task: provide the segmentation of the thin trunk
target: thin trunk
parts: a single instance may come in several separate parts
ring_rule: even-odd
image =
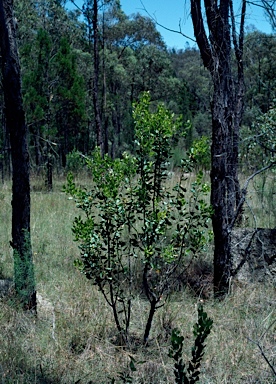
[[[93,91],[93,101],[95,117],[96,128],[97,140],[97,144],[100,148],[101,154],[103,156],[105,152],[105,147],[103,131],[101,118],[99,104],[99,48],[98,25],[98,4],[97,0],[93,0],[93,19],[92,23],[93,29],[94,44],[93,48],[94,62],[94,68]]]
[[[146,345],[148,342],[148,340],[150,332],[152,325],[153,318],[156,310],[157,302],[156,300],[152,300],[150,304],[150,310],[146,326],[143,339],[143,343]]]
[[[109,152],[108,135],[109,137],[108,132],[109,118],[107,108],[107,93],[106,78],[105,57],[105,39],[104,41],[105,35],[105,21],[104,17],[105,15],[103,12],[103,42],[102,46],[103,54],[102,53],[103,59],[102,64],[103,82],[102,87],[103,85],[102,94],[103,105],[102,112],[102,123],[104,120],[103,134],[103,138],[104,142],[103,146],[104,150],[104,154],[108,154]]]
[[[40,135],[41,135],[40,131],[40,127],[38,125],[35,129],[35,138],[34,136],[35,144],[35,155],[36,163],[37,173],[39,176],[40,172],[42,163],[42,157],[40,139]]]
[[[51,144],[47,143],[47,176],[45,181],[46,187],[49,192],[53,190],[53,168],[51,150],[50,145]]]
[[[156,295],[154,291],[151,288],[149,284],[149,279],[148,275],[150,270],[150,264],[147,262],[144,267],[143,276],[143,287],[144,289],[149,302],[150,302],[150,309],[146,325],[143,339],[143,343],[146,345],[148,342],[148,340],[151,328],[154,315],[157,308],[157,305],[160,300],[160,296]]]
[[[7,127],[10,137],[12,161],[13,173],[12,196],[12,245],[14,252],[14,271],[15,289],[25,309],[31,309],[36,311],[36,295],[32,254],[30,232],[30,184],[29,175],[30,171],[29,162],[29,157],[27,145],[27,129],[23,107],[21,84],[20,67],[17,48],[13,10],[13,0],[0,0],[0,27],[3,83],[6,121]]]

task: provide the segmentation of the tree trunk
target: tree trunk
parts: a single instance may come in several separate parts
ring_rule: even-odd
[[[35,157],[37,173],[39,176],[40,172],[42,163],[42,157],[40,141],[40,129],[38,125],[35,129],[34,142],[35,140]]]
[[[53,190],[53,168],[51,151],[49,143],[47,143],[47,166],[46,164],[47,173],[45,183],[46,187],[48,191],[49,192]]]
[[[239,40],[237,40],[232,0],[222,0],[219,5],[216,0],[205,0],[205,10],[209,32],[209,37],[207,38],[200,0],[191,0],[191,12],[195,35],[204,65],[209,71],[212,77],[213,85],[212,116],[211,178],[211,201],[213,208],[213,215],[212,220],[214,236],[214,293],[216,297],[223,297],[228,291],[232,268],[232,262],[230,252],[231,232],[237,217],[236,209],[240,199],[240,191],[238,177],[238,155],[239,131],[243,110],[244,83],[242,58],[243,54],[243,37],[245,9],[245,0],[242,0],[242,11],[239,35]],[[236,83],[232,74],[232,66],[231,49],[232,45],[234,49],[238,75]],[[232,28],[232,40],[231,37],[231,26]]]
[[[157,308],[157,301],[153,299],[150,303],[150,309],[147,321],[143,338],[143,344],[146,345],[147,345],[151,328],[152,327],[152,323],[155,312]]]
[[[27,129],[23,107],[20,68],[16,40],[16,36],[13,12],[13,0],[0,0],[0,19],[2,66],[5,111],[7,127],[10,137],[13,173],[12,194],[12,245],[14,252],[14,272],[15,288],[24,308],[36,311],[36,295],[32,254],[30,232],[30,203],[29,158],[27,144]]]
[[[93,91],[93,101],[95,117],[96,128],[97,140],[97,144],[100,148],[101,155],[103,156],[105,153],[105,143],[101,117],[100,113],[99,100],[99,48],[98,25],[98,0],[93,0],[93,18],[92,22],[93,32],[94,44],[93,48],[94,62],[94,68]]]
[[[234,212],[235,202],[234,185],[231,176],[236,165],[229,162],[231,157],[231,135],[232,127],[229,113],[231,98],[230,92],[224,88],[224,84],[219,81],[215,90],[212,108],[212,131],[211,168],[211,202],[213,209],[213,213],[212,220],[214,236],[214,288],[215,294],[221,295],[223,293],[227,293],[231,269],[230,240],[230,233],[228,232],[229,224],[232,220]]]

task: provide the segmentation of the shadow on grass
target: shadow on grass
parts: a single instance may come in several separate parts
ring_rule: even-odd
[[[36,370],[25,367],[23,363],[21,363],[16,366],[13,365],[11,373],[10,368],[0,363],[0,382],[7,384],[17,383],[24,384],[60,384],[61,382],[59,378],[55,377],[51,377],[51,375],[43,374],[43,372],[39,372]]]

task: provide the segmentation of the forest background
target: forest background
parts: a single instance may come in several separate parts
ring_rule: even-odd
[[[95,75],[91,16],[85,13],[85,9],[65,10],[61,1],[35,2],[19,1],[15,3],[18,22],[18,42],[21,62],[24,103],[29,131],[29,145],[32,172],[40,174],[48,169],[49,178],[48,183],[51,189],[51,173],[53,168],[59,172],[68,171],[73,165],[75,152],[79,151],[83,154],[89,154],[97,143],[97,129],[95,125],[95,109],[93,103],[93,79]],[[211,85],[210,76],[202,64],[198,49],[187,47],[179,50],[167,48],[153,21],[147,17],[138,14],[130,16],[125,15],[118,2],[107,2],[99,10],[99,38],[98,89],[99,111],[98,116],[101,122],[105,152],[110,154],[113,158],[119,156],[126,150],[133,151],[133,132],[132,105],[143,91],[150,91],[153,103],[163,102],[177,116],[182,115],[183,124],[174,147],[174,161],[177,162],[177,153],[189,148],[198,141],[208,147],[211,129],[210,101]],[[272,106],[275,95],[275,34],[268,35],[259,31],[252,26],[246,34],[244,56],[246,92],[245,101],[245,110],[242,130],[244,136],[254,136],[257,118]],[[1,92],[1,142],[2,148],[0,168],[3,180],[11,175],[9,138],[6,132],[3,111],[3,96]],[[248,147],[248,140],[240,154],[243,166],[252,168],[260,162],[258,158],[248,160],[246,152]]]

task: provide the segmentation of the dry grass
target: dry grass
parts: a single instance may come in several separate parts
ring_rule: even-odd
[[[263,228],[274,228],[276,225],[276,210],[275,206],[276,184],[276,177],[275,172],[267,171],[255,177],[249,184],[248,190],[244,207],[245,207],[245,219],[244,226]],[[245,175],[242,179],[241,185],[246,178]]]
[[[204,301],[204,309],[214,321],[213,329],[207,341],[207,348],[202,370],[201,383],[235,384],[271,383],[275,382],[268,366],[262,357],[260,351],[253,341],[258,342],[269,359],[275,366],[276,356],[276,305],[275,288],[270,285],[235,285],[230,295],[222,302],[214,302],[208,295],[198,298],[190,288],[175,293],[168,303],[156,313],[149,347],[144,347],[140,344],[146,319],[147,302],[137,295],[135,301],[131,327],[132,342],[128,350],[116,346],[116,331],[110,311],[99,292],[73,267],[73,261],[78,255],[77,245],[72,241],[71,227],[73,219],[77,212],[72,201],[67,198],[61,191],[62,184],[58,184],[52,193],[32,192],[32,240],[39,302],[37,320],[19,310],[10,296],[0,300],[0,383],[66,383],[111,383],[111,378],[116,376],[119,372],[128,371],[129,355],[133,356],[137,362],[137,371],[133,373],[133,383],[174,383],[173,364],[167,356],[170,343],[170,333],[172,328],[179,327],[185,338],[184,360],[188,359],[193,341],[192,328],[197,318],[197,301]],[[13,263],[11,249],[9,249],[11,212],[10,205],[10,187],[5,185],[1,192],[1,227],[0,234],[1,248],[0,271],[4,277],[12,277]],[[208,256],[202,262],[203,270],[208,262]],[[198,273],[200,265],[195,269]]]

